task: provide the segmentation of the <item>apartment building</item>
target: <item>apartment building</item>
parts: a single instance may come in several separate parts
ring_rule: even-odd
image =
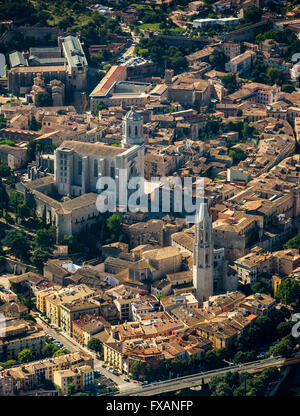
[[[225,65],[225,67],[226,71],[234,73],[245,73],[249,71],[255,62],[256,58],[256,54],[254,51],[248,50],[242,54],[234,57],[228,62]]]
[[[110,326],[103,317],[94,315],[86,314],[78,319],[72,320],[72,336],[74,340],[80,345],[87,348],[89,342],[93,335],[97,334],[102,331],[103,331],[105,327]]]
[[[94,384],[94,372],[93,368],[87,365],[83,365],[74,369],[68,369],[55,371],[53,378],[53,382],[60,388],[63,395],[67,395],[69,389],[69,385],[72,384],[74,385],[74,391],[76,392],[81,391],[85,391]]]
[[[92,301],[80,299],[69,303],[61,303],[61,330],[69,336],[72,337],[72,322],[77,319],[84,316],[85,314],[98,315],[99,313],[99,306],[92,302]]]
[[[78,367],[87,366],[93,368],[93,357],[83,352],[75,352],[73,353],[67,354],[26,364],[18,366],[5,370],[5,374],[13,378],[15,391],[22,392],[32,390],[38,386],[44,379],[54,382],[54,376],[56,371],[71,369],[74,369]]]
[[[41,351],[45,344],[45,332],[39,325],[35,324],[30,321],[20,320],[12,318],[5,318],[5,330],[0,340],[0,361],[4,362],[8,360],[17,359],[19,353],[24,349],[30,349],[34,357],[40,357]]]
[[[96,293],[95,290],[90,288],[84,284],[81,284],[76,286],[62,289],[46,297],[46,315],[50,320],[50,322],[60,328],[62,324],[62,305],[66,303],[67,304],[79,300],[84,301],[92,297]],[[64,321],[68,321],[65,315],[65,309],[63,313]],[[93,307],[96,309],[96,306]]]

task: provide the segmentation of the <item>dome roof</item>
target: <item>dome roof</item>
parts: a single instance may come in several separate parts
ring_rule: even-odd
[[[143,118],[140,114],[136,112],[133,106],[132,106],[130,110],[129,110],[125,116],[125,119],[128,119],[136,121],[141,121]]]

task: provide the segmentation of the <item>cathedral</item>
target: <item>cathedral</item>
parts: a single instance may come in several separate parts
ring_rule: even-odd
[[[91,192],[97,193],[97,182],[100,177],[110,177],[115,180],[117,186],[121,176],[121,170],[127,169],[128,175],[128,180],[132,177],[139,176],[144,177],[144,155],[143,118],[133,108],[124,116],[122,125],[123,129],[122,136],[121,147],[113,147],[99,142],[93,143],[89,143],[70,140],[66,140],[54,151],[54,178],[57,186],[58,194],[62,196],[76,197]]]

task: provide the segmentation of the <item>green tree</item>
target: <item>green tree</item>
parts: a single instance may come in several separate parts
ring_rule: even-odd
[[[68,354],[71,352],[68,349],[64,348],[60,349],[58,349],[58,350],[54,352],[53,357],[61,356],[62,355]]]
[[[290,335],[289,335],[279,340],[275,345],[271,346],[267,352],[267,356],[280,356],[287,357],[292,354],[295,344],[296,343],[294,338]]]
[[[118,239],[120,235],[122,232],[122,220],[121,216],[117,214],[112,214],[106,221],[106,226],[110,236],[110,239],[113,240]]]
[[[214,69],[218,70],[219,71],[224,71],[225,69],[225,64],[228,59],[225,54],[221,49],[214,49],[213,53],[210,55],[209,60]]]
[[[17,209],[17,213],[18,217],[19,217],[23,220],[32,216],[32,213],[33,215],[31,208],[26,204],[28,203],[24,202],[23,203],[18,205]]]
[[[0,115],[0,129],[6,128],[6,120],[4,116],[2,115]]]
[[[300,250],[300,232],[298,232],[298,234],[294,237],[287,241],[287,242],[284,246],[284,248],[293,249],[295,249]]]
[[[59,350],[59,347],[57,346],[53,343],[49,343],[43,347],[41,352],[43,357],[52,357],[55,352]]]
[[[8,361],[0,363],[0,366],[4,368],[8,368],[13,366],[16,365],[17,361],[16,363],[16,360],[8,360]]]
[[[28,155],[30,161],[34,160],[37,152],[41,151],[42,147],[41,143],[36,142],[38,141],[32,140],[28,143],[27,147],[27,151]]]
[[[239,351],[234,355],[233,359],[234,363],[238,364],[239,363],[243,363],[247,362],[247,353],[243,351]]]
[[[100,353],[102,350],[102,344],[100,340],[96,338],[91,338],[88,342],[88,349],[89,349],[96,352]]]
[[[212,396],[233,396],[233,392],[231,387],[226,383],[224,382],[222,382],[218,384]]]
[[[273,85],[274,84],[282,85],[284,81],[284,75],[282,71],[278,68],[273,66],[269,66],[267,69],[267,76],[269,80],[269,83]]]
[[[33,355],[30,349],[23,349],[18,355],[18,361],[21,363],[27,363],[33,360]]]
[[[237,87],[236,78],[235,74],[231,74],[231,73],[223,77],[221,77],[221,80],[223,84],[228,91],[229,94],[231,94],[236,91]]]
[[[206,370],[208,370],[220,368],[225,366],[224,361],[224,353],[219,349],[215,348],[211,350],[206,352],[204,356],[204,365]]]
[[[193,370],[197,369],[198,367],[199,369],[200,364],[200,360],[194,353],[189,359],[187,364],[188,368],[188,369]]]
[[[251,127],[247,122],[244,122],[243,125],[242,131],[241,131],[243,139],[248,139],[249,137],[253,137],[254,131],[255,133],[255,129],[252,125]]]
[[[5,187],[4,184],[3,185],[0,179],[0,205],[1,215],[3,215],[3,211],[8,209],[9,197],[8,195]]]
[[[251,6],[245,10],[244,17],[244,21],[247,23],[255,23],[260,22],[263,11],[261,8],[258,8],[254,6]]]
[[[11,176],[12,172],[9,166],[6,164],[1,163],[0,166],[0,176],[1,178],[5,178]]]
[[[252,289],[253,293],[268,293],[269,291],[266,285],[266,284],[256,281],[251,287],[251,291]]]
[[[76,387],[74,383],[71,383],[67,384],[67,395],[70,396],[74,394],[76,390]]]
[[[49,257],[49,252],[41,248],[36,248],[38,249],[34,250],[32,255],[30,258],[31,263],[36,267],[37,267],[40,272],[42,272],[44,264],[45,263],[46,263]]]
[[[150,381],[152,380],[154,375],[153,372],[151,365],[148,362],[145,367],[144,372],[146,380]]]
[[[29,256],[29,248],[30,248],[26,234],[22,231],[20,231],[12,229],[5,232],[5,237],[2,242],[3,245],[9,247],[11,253],[22,260],[26,260]]]
[[[291,92],[295,91],[295,89],[293,85],[291,84],[286,84],[288,83],[284,84],[281,87],[281,91],[288,93],[293,93]]]
[[[33,131],[37,131],[41,129],[42,125],[41,123],[37,121],[34,115],[33,115],[28,125],[28,129]]]
[[[104,48],[96,54],[90,56],[90,60],[93,65],[97,65],[103,63],[101,62],[106,61],[108,60],[112,57],[111,53],[108,48]]]
[[[18,206],[23,203],[24,199],[23,195],[19,192],[15,190],[11,190],[9,194],[9,201],[8,205],[9,209],[15,213],[17,213],[18,209]]]
[[[48,107],[52,106],[52,99],[51,95],[47,92],[38,92],[38,93],[36,96],[36,106],[39,107]]]
[[[233,161],[234,164],[238,164],[241,161],[246,159],[247,158],[247,154],[240,149],[238,148],[234,149],[233,151],[233,149],[229,151],[229,156],[232,157]]]
[[[61,243],[63,245],[67,245],[70,251],[74,251],[73,250],[75,246],[75,240],[73,236],[71,235],[65,235]]]
[[[97,116],[98,116],[100,111],[105,110],[107,110],[108,109],[106,105],[102,102],[104,101],[100,101],[97,105],[94,111],[94,115]]]
[[[138,379],[141,373],[142,369],[142,362],[139,360],[137,360],[133,362],[130,368],[130,372],[132,376],[134,379]]]
[[[36,236],[34,242],[37,247],[41,247],[45,249],[51,249],[54,245],[56,241],[56,227],[51,225],[48,229],[44,228],[39,230],[37,230]]]
[[[290,334],[291,334],[292,328],[294,324],[292,321],[285,321],[279,323],[276,328],[276,335],[277,339],[281,339],[285,337]]]
[[[292,305],[294,305],[298,303],[300,294],[300,287],[299,283],[295,280],[288,278],[284,280],[283,280],[279,286],[276,293],[276,299],[281,302],[285,304]]]

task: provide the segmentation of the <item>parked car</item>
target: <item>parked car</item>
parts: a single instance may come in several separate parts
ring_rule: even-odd
[[[126,382],[130,382],[131,381],[127,378],[123,380]]]

